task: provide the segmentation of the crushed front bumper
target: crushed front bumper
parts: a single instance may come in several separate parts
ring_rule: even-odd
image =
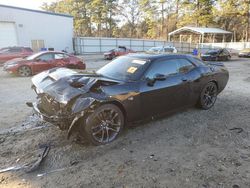
[[[60,115],[62,116],[54,115],[49,115],[44,112],[43,111],[43,110],[39,108],[39,104],[35,102],[33,103],[28,102],[27,105],[27,106],[32,107],[35,113],[38,117],[44,121],[51,123],[57,126],[59,126],[60,129],[64,130],[68,129],[75,116],[76,115]]]

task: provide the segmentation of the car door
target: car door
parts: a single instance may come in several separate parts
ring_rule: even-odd
[[[183,74],[179,72],[179,64],[177,59],[165,59],[167,60],[162,60],[155,62],[153,62],[144,76],[145,80],[141,83],[140,87],[141,99],[143,115],[150,116],[176,110],[177,109],[188,104],[188,101],[190,97],[190,89],[189,84],[187,78]],[[148,85],[148,80],[152,80],[155,74],[167,75],[165,80],[155,81],[153,85]]]
[[[37,57],[34,61],[32,65],[33,71],[34,73],[38,73],[55,67],[54,61],[55,57],[54,53],[47,53],[43,54]]]
[[[67,58],[67,56],[65,54],[61,53],[55,53],[55,59],[53,63],[54,63],[56,67],[63,67],[67,66],[68,63],[69,65],[69,58]]]

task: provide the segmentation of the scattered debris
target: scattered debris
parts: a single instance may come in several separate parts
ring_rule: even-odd
[[[236,188],[240,188],[240,186],[236,184],[235,184],[231,187]]]
[[[25,173],[26,171],[27,173],[35,171],[40,165],[44,158],[48,155],[50,148],[50,146],[45,146],[45,147],[42,154],[38,156],[38,160],[30,166],[25,169]]]
[[[21,166],[14,166],[6,168],[0,170],[0,173],[2,173],[10,171],[14,171],[18,170],[23,169],[25,165]]]
[[[233,128],[228,129],[231,130],[237,130],[237,133],[239,133],[243,132],[243,129],[241,128],[235,127]]]
[[[59,168],[61,169],[56,169],[51,171],[39,174],[37,174],[37,177],[41,177],[52,173],[57,172],[63,171],[68,168]]]
[[[148,157],[150,157],[151,160],[154,156],[154,154],[152,154]]]
[[[76,160],[72,161],[70,163],[71,166],[76,165],[80,162]]]
[[[0,143],[1,145],[4,141],[5,143],[5,138],[1,137],[0,139]]]

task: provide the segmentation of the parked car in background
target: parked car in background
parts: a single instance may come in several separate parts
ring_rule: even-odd
[[[7,61],[15,58],[23,58],[28,56],[32,54],[33,54],[33,50],[31,48],[27,47],[7,47],[5,48],[1,48],[0,51],[0,63],[2,64]]]
[[[171,46],[159,46],[157,47],[153,47],[148,50],[147,53],[154,53],[158,54],[171,53],[177,53],[177,49],[175,47]]]
[[[110,60],[118,56],[125,55],[129,53],[134,53],[136,52],[132,50],[127,48],[128,47],[122,46],[118,46],[120,47],[116,48],[104,53],[104,58]]]
[[[250,57],[250,48],[246,48],[242,50],[241,50],[238,55],[238,57]]]
[[[201,55],[201,59],[204,61],[226,61],[231,59],[231,55],[229,51],[226,49],[212,49],[210,50],[209,50],[205,53]]]
[[[20,76],[28,76],[33,75],[42,71],[57,67],[64,67],[76,69],[84,69],[87,67],[86,66],[82,59],[81,59],[77,57],[63,52],[46,51],[44,52],[40,52],[32,55],[25,58],[18,58],[7,61],[4,65],[2,69],[10,73],[18,74]]]
[[[57,126],[62,130],[68,130],[68,138],[73,131],[77,131],[90,142],[96,145],[106,144],[116,139],[122,131],[125,126],[131,122],[136,122],[175,111],[184,107],[197,105],[201,108],[206,110],[212,107],[215,103],[218,95],[225,87],[229,78],[229,74],[225,66],[221,63],[205,63],[197,58],[188,55],[162,54],[130,54],[130,55],[119,57],[92,74],[80,74],[72,70],[62,68],[54,69],[38,74],[32,78],[33,88],[37,95],[37,102],[27,102],[43,120],[50,122]]]

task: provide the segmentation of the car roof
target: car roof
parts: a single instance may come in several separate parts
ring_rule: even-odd
[[[133,54],[128,54],[127,56],[140,59],[146,59],[152,61],[153,61],[164,58],[187,58],[192,56],[185,54],[158,54],[142,53],[131,53]]]
[[[67,54],[65,52],[59,51],[39,51],[41,52],[36,52],[40,54],[52,53],[56,53]]]

